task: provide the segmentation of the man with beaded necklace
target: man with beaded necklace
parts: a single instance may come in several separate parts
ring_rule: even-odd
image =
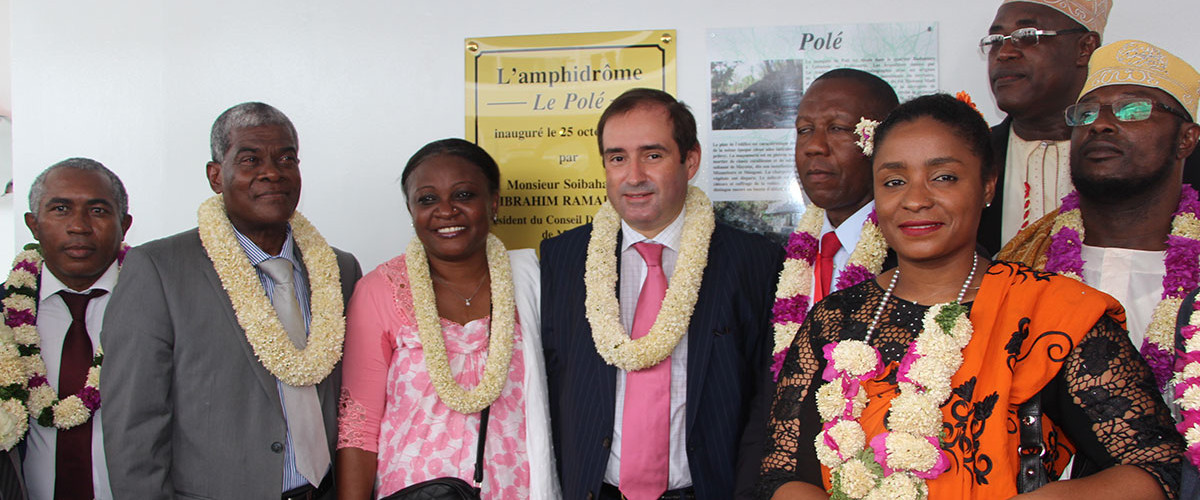
[[[131,250],[105,318],[106,363],[103,377],[106,414],[104,425],[113,491],[119,498],[162,499],[180,497],[223,498],[335,498],[331,459],[337,432],[337,400],[340,389],[340,359],[345,326],[343,309],[362,270],[352,255],[332,248],[296,209],[301,189],[297,132],[288,117],[267,104],[250,102],[234,106],[217,117],[210,137],[212,158],[205,168],[210,187],[217,194],[200,205],[199,227]]]
[[[565,498],[671,498],[728,499],[753,486],[762,449],[759,436],[747,436],[745,429],[771,399],[769,322],[773,288],[783,251],[766,239],[713,222],[711,204],[701,190],[687,185],[700,166],[695,120],[686,106],[661,90],[633,89],[614,100],[598,122],[597,135],[605,169],[608,200],[591,223],[542,242],[542,321],[554,446]]]
[[[38,242],[19,254],[6,282],[4,299],[5,333],[0,336],[0,363],[17,369],[6,368],[0,396],[1,420],[14,423],[0,430],[0,445],[15,458],[12,445],[22,438],[28,418],[29,436],[23,448],[23,466],[29,499],[72,498],[112,499],[100,430],[101,415],[98,383],[101,355],[98,349],[103,316],[116,281],[124,236],[131,224],[126,191],[118,176],[98,162],[84,158],[70,158],[49,167],[33,181],[29,194],[30,211],[25,214],[25,223]],[[0,499],[20,498],[19,486],[10,477],[7,462],[0,477]]]
[[[998,259],[1022,261],[1036,268],[1076,277],[1118,299],[1126,308],[1131,341],[1140,348],[1154,372],[1161,391],[1173,375],[1175,321],[1183,296],[1198,285],[1200,274],[1200,207],[1195,190],[1182,182],[1184,162],[1196,148],[1200,127],[1195,122],[1200,86],[1200,74],[1192,66],[1164,50],[1142,41],[1126,40],[1101,47],[1092,55],[1088,78],[1077,103],[1066,110],[1066,121],[1073,126],[1071,145],[1071,175],[1077,191],[1065,197],[1060,207],[1018,234],[999,254]]]

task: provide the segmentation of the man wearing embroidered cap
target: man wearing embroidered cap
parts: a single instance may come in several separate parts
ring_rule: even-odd
[[[1103,46],[1092,55],[1088,78],[1077,103],[1067,108],[1065,121],[1071,128],[1071,176],[1077,190],[1064,198],[1062,205],[1017,235],[999,255],[1000,259],[1022,261],[1034,267],[1076,277],[1118,299],[1126,308],[1130,338],[1148,361],[1161,390],[1168,391],[1167,384],[1174,375],[1175,323],[1182,297],[1200,284],[1200,225],[1195,218],[1200,211],[1196,190],[1181,181],[1185,161],[1196,148],[1200,127],[1195,121],[1200,90],[1200,74],[1190,65],[1162,49],[1143,41],[1127,40]]]
[[[1089,58],[1100,43],[1113,0],[1005,0],[999,8],[987,35],[980,42],[980,49],[986,54],[989,81],[998,107],[1008,115],[1004,121],[992,128],[992,141],[998,175],[995,199],[984,211],[979,230],[979,243],[990,252],[995,252],[1021,229],[1056,207],[1061,197],[1071,191],[1069,172],[1069,142],[1071,130],[1062,121],[1062,111],[1076,100],[1086,78]]]
[[[297,134],[290,120],[278,110],[264,103],[242,103],[219,115],[210,134],[212,160],[205,166],[210,187],[216,194],[199,208],[199,227],[131,250],[105,318],[104,434],[113,492],[117,498],[334,498],[331,459],[335,442],[345,304],[361,271],[353,256],[332,248],[296,209],[301,189]]]
[[[694,118],[686,106],[662,90],[633,89],[616,98],[602,116],[596,129],[606,176],[608,199],[591,223],[542,242],[542,322],[554,446],[565,499],[735,499],[735,482],[747,496],[757,475],[762,436],[746,432],[748,424],[766,422],[764,412],[771,396],[769,323],[773,288],[783,251],[765,239],[714,222],[711,204],[701,190],[687,185],[699,168],[701,152]]]

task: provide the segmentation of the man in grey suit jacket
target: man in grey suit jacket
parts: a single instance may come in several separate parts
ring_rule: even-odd
[[[337,400],[340,390],[340,355],[344,324],[343,309],[362,270],[352,255],[333,249],[295,211],[301,188],[296,130],[284,114],[263,103],[243,103],[224,112],[212,127],[212,161],[206,165],[210,186],[218,195],[201,206],[200,227],[130,250],[106,315],[103,335],[106,359],[101,384],[106,415],[103,423],[111,483],[115,498],[334,498],[331,458],[337,435]],[[281,262],[290,272],[273,270]]]

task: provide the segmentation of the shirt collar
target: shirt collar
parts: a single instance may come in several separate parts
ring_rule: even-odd
[[[1043,144],[1054,145],[1061,147],[1069,147],[1070,143],[1069,139],[1060,141],[1052,140],[1042,140],[1038,139],[1032,140],[1026,140],[1018,136],[1015,132],[1010,126],[1009,143],[1020,145],[1026,149],[1032,149]]]
[[[251,265],[256,267],[261,263],[272,258],[283,258],[288,260],[298,269],[301,267],[295,256],[295,244],[290,223],[287,227],[287,233],[279,255],[270,255],[259,247],[248,237],[239,232],[234,226],[233,231],[244,252],[250,261]]]
[[[844,221],[839,227],[835,229],[830,222],[827,213],[821,231],[821,236],[831,231],[835,232],[842,247],[851,252],[856,247],[861,235],[862,226],[866,221],[868,216],[875,207],[873,200],[872,200],[858,210]]]
[[[61,291],[65,290],[71,293],[85,293],[92,290],[103,290],[110,293],[116,284],[118,276],[118,266],[115,260],[109,267],[92,286],[82,292],[71,289],[61,282],[46,266],[44,261],[41,268],[39,291],[40,301],[43,301]]]
[[[631,227],[623,220],[621,221],[622,235],[620,252],[624,252],[631,246],[636,243],[644,241],[648,241],[661,244],[670,249],[678,253],[682,234],[682,230],[685,218],[686,208],[675,218],[676,219],[653,238],[648,238],[643,235]]]

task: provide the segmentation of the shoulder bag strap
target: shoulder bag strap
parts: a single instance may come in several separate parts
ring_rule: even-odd
[[[1042,419],[1041,394],[1037,393],[1018,408],[1019,442],[1018,453],[1020,466],[1017,479],[1018,493],[1025,493],[1031,492],[1048,483],[1047,471],[1043,462],[1043,458],[1046,452],[1042,434]]]
[[[477,446],[476,461],[475,469],[473,478],[475,483],[476,494],[480,492],[484,473],[484,454],[490,410],[490,406],[485,408],[481,412],[479,434]]]

